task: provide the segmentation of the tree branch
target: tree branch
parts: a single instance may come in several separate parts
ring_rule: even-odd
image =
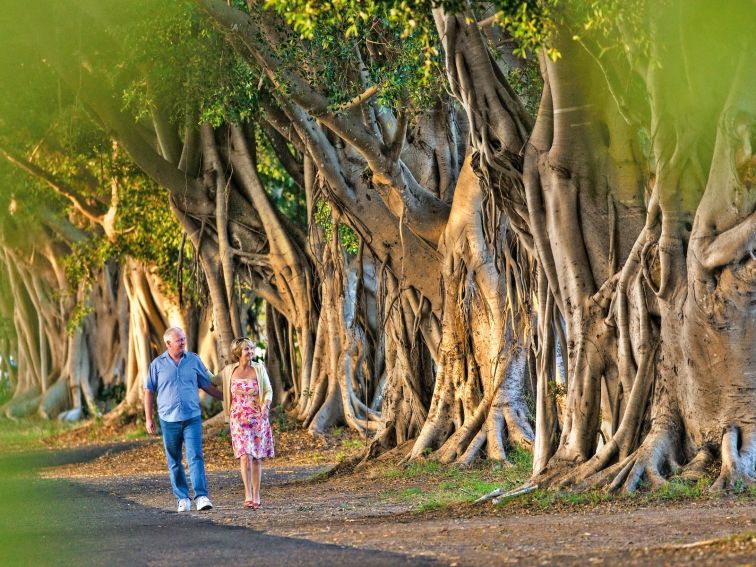
[[[380,145],[362,123],[359,113],[355,113],[355,106],[342,113],[329,111],[330,101],[299,75],[290,70],[282,71],[284,67],[274,54],[275,49],[264,40],[267,30],[257,25],[248,14],[229,6],[221,0],[197,0],[208,14],[231,38],[230,42],[242,58],[251,59],[265,70],[270,81],[279,89],[285,89],[293,100],[325,124],[339,136],[357,149],[374,169],[385,169],[385,158]],[[240,50],[240,43],[244,46],[245,50]]]
[[[10,163],[25,172],[36,178],[41,180],[59,194],[68,199],[81,214],[91,221],[101,226],[104,219],[104,214],[87,204],[84,198],[65,182],[55,177],[46,171],[4,147],[0,146],[0,154]]]

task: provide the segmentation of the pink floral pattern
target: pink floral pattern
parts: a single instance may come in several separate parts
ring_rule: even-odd
[[[256,379],[250,380],[231,378],[231,400],[229,422],[232,445],[235,458],[240,458],[243,453],[254,459],[273,458],[274,450],[272,432],[266,408],[259,405],[259,387]]]

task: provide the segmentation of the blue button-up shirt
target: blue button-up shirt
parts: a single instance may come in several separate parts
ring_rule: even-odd
[[[201,415],[198,388],[205,388],[211,384],[211,376],[198,355],[186,351],[177,365],[166,351],[152,361],[145,383],[145,389],[157,393],[158,414],[161,419],[168,422],[175,422],[188,420]]]

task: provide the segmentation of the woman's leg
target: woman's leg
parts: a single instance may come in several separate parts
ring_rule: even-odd
[[[260,489],[262,474],[262,460],[258,459],[252,459],[252,474],[253,496],[255,504],[260,504]]]
[[[247,468],[247,472],[250,486],[248,499],[254,503],[254,483],[253,468],[255,460],[251,456],[248,460]]]
[[[251,485],[251,480],[250,476],[249,463],[250,460],[247,454],[242,454],[240,458],[240,470],[243,483],[244,487],[245,497],[245,501],[253,500],[253,495]]]

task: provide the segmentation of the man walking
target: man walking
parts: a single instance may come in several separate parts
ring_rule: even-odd
[[[149,434],[156,433],[156,425],[153,419],[153,400],[157,392],[157,404],[165,451],[173,491],[178,501],[178,513],[191,510],[191,503],[185,471],[182,462],[182,447],[186,443],[186,454],[197,510],[207,510],[213,507],[208,495],[202,446],[202,426],[198,387],[217,399],[223,399],[222,392],[211,383],[211,376],[198,355],[186,351],[186,336],[181,328],[171,327],[164,334],[166,351],[152,361],[145,383],[145,412],[146,428]]]

